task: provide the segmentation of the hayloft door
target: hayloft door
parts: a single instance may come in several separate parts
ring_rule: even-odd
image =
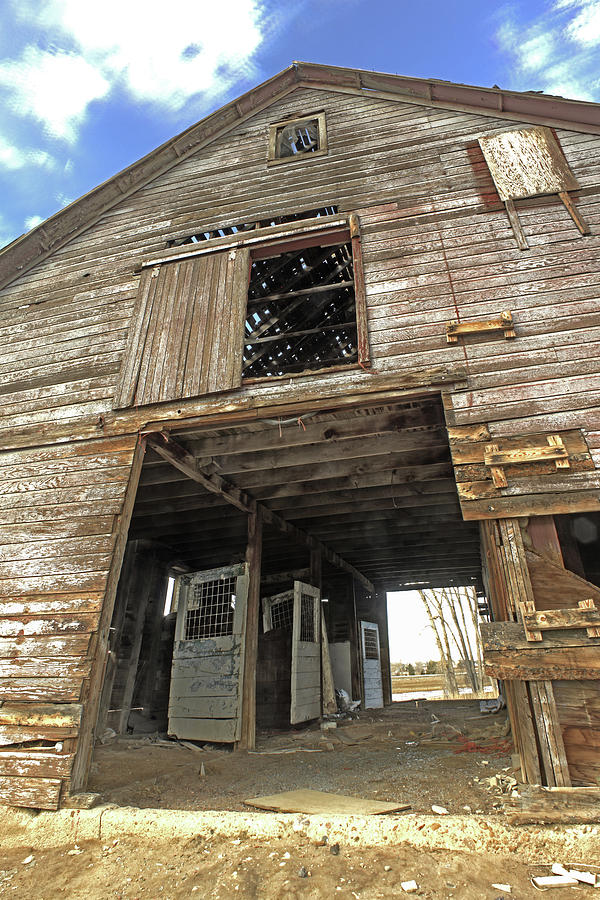
[[[380,648],[378,624],[361,620],[360,624],[363,670],[364,708],[380,708],[384,707],[383,695],[382,676],[380,656]]]
[[[321,681],[320,590],[310,585],[295,580],[294,584],[292,645],[291,700],[290,722],[294,724],[317,718],[321,715]]]
[[[241,733],[241,707],[248,571],[245,564],[188,574],[180,577],[179,594],[168,713],[168,732],[179,738],[203,741],[230,742],[239,740]]]

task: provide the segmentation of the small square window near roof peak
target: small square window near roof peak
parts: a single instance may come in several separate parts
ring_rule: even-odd
[[[294,160],[305,159],[327,153],[327,143],[324,112],[314,115],[273,124],[270,128],[268,159],[269,164],[277,164]]]

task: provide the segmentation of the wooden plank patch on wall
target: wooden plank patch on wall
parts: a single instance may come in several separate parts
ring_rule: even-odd
[[[531,434],[507,438],[495,438],[486,424],[451,427],[448,430],[455,477],[464,520],[476,520],[540,514],[560,514],[575,511],[600,510],[600,478],[582,432],[578,429],[554,433]],[[568,466],[557,469],[557,463]],[[554,458],[560,452],[563,458]]]

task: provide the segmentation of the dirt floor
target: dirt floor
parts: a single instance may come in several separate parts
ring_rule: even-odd
[[[46,900],[60,896],[72,898],[128,898],[232,898],[326,898],[335,897],[366,900],[404,896],[400,882],[415,880],[420,889],[412,896],[464,900],[493,900],[510,896],[494,887],[493,883],[510,883],[512,899],[538,896],[529,879],[530,866],[512,856],[421,850],[405,847],[375,849],[347,846],[327,845],[318,846],[302,834],[293,838],[266,842],[246,839],[216,840],[203,836],[187,841],[164,841],[143,847],[126,838],[108,846],[90,841],[67,850],[38,852],[24,856],[24,850],[0,853],[0,896]]]
[[[222,748],[185,746],[156,735],[131,735],[96,748],[89,790],[99,793],[100,810],[61,812],[67,831],[51,850],[42,818],[23,813],[18,840],[10,840],[5,828],[5,849],[0,851],[0,896],[19,898],[140,898],[318,898],[339,897],[360,900],[405,896],[402,883],[415,881],[415,897],[466,900],[538,897],[530,876],[549,873],[550,864],[600,864],[600,827],[509,827],[502,813],[503,798],[512,791],[519,773],[512,768],[510,737],[505,715],[481,716],[477,702],[402,703],[383,710],[362,712],[358,719],[338,721],[335,728],[323,730],[318,724],[282,734],[260,735],[256,754],[234,753]],[[258,813],[242,803],[248,797],[305,787],[369,799],[411,803],[407,813],[352,819]],[[198,811],[190,834],[182,831],[176,816],[191,818],[188,812],[168,813],[169,809]],[[595,888],[582,886],[568,889],[592,897]],[[85,830],[76,817],[97,816]],[[443,807],[450,813],[432,811],[432,806]]]
[[[414,702],[396,703],[384,710],[362,711],[356,720],[339,720],[334,728],[323,731],[317,724],[280,734],[258,735],[257,753],[234,753],[211,744],[206,748],[160,739],[159,735],[123,737],[96,748],[88,790],[99,793],[103,802],[140,807],[183,809],[247,809],[243,800],[261,795],[304,788],[409,804],[412,812],[430,812],[432,805],[445,807],[450,813],[471,812],[496,813],[501,804],[500,790],[492,789],[487,779],[497,774],[512,776],[511,759],[512,748],[505,714],[480,716],[478,701],[448,703]]]

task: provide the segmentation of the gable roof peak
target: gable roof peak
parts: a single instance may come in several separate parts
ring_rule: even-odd
[[[600,134],[600,104],[551,96],[536,91],[518,92],[492,87],[473,86],[436,79],[428,79],[306,62],[296,60],[274,76],[218,109],[171,139],[0,250],[0,290],[68,241],[85,231],[113,206],[174,166],[181,160],[217,139],[251,116],[281,99],[300,87],[329,90],[492,116],[500,119],[546,125]]]

